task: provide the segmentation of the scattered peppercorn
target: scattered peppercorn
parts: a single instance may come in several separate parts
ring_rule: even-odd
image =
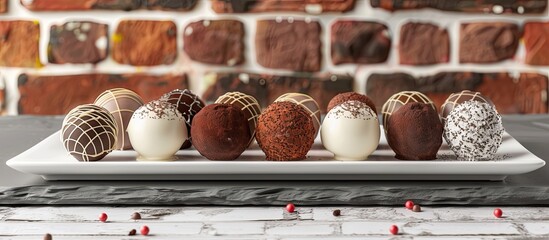
[[[408,200],[407,202],[406,200],[405,206],[406,208],[411,210],[413,208],[414,204],[414,202],[410,200]]]
[[[52,240],[52,235],[48,233],[46,234],[45,234],[43,239],[46,240]]]
[[[399,231],[398,227],[395,225],[391,225],[390,229],[388,230],[392,233],[390,234],[397,235],[398,235],[398,231]]]
[[[412,209],[413,212],[421,212],[422,211],[420,205],[414,205]]]
[[[99,220],[102,222],[106,222],[108,218],[108,215],[105,213],[101,213],[99,216]]]
[[[136,229],[132,229],[129,233],[128,235],[131,236],[136,235],[137,231],[136,233]]]
[[[295,210],[295,205],[293,203],[289,203],[286,205],[286,209],[289,213],[293,213]]]
[[[493,213],[496,218],[501,218],[503,214],[503,212],[500,208],[496,208]]]
[[[150,230],[148,226],[145,225],[140,228],[140,232],[141,234],[146,236],[147,235],[148,235]]]
[[[141,218],[141,217],[140,213],[136,212],[135,212],[131,215],[131,219],[136,220],[142,219]]]
[[[339,209],[337,209],[333,211],[333,216],[337,216],[336,217],[341,215],[341,210]]]

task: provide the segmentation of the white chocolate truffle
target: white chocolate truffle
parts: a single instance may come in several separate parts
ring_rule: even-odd
[[[175,105],[164,101],[157,100],[148,103],[135,111],[129,123],[127,131],[134,150],[139,154],[137,160],[160,161],[166,161],[175,160],[174,154],[178,151],[183,143],[188,137],[188,132],[184,118]]]
[[[378,146],[380,138],[380,130],[379,121],[376,113],[366,104],[362,102],[353,100],[342,103],[331,109],[323,121],[320,133],[324,147],[335,155],[335,159],[340,160],[365,160]]]
[[[444,136],[450,148],[460,160],[473,161],[492,160],[502,142],[504,130],[501,118],[497,112],[490,104],[477,101],[466,101],[455,107],[448,115],[444,127]]]

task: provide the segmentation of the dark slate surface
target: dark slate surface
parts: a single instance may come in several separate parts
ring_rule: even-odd
[[[400,205],[407,199],[413,199],[423,205],[549,205],[549,167],[546,166],[532,173],[508,177],[504,182],[495,182],[455,181],[451,182],[415,181],[236,181],[149,181],[145,182],[125,181],[44,181],[40,177],[20,173],[1,163],[0,168],[0,205],[24,205],[47,204],[74,205],[233,205],[283,205],[290,201],[300,205]],[[62,119],[58,117],[2,117],[0,121],[0,159],[5,161],[35,144],[57,130],[60,126]],[[549,159],[549,116],[538,115],[536,116],[504,116],[504,123],[507,130],[528,149],[538,156],[545,159]]]

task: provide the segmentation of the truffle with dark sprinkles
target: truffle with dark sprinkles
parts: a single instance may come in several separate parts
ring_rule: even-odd
[[[309,112],[295,103],[286,101],[275,102],[268,106],[259,117],[256,135],[256,139],[260,147],[266,155],[266,160],[279,161],[284,161],[301,160],[305,159],[308,152],[311,148],[315,138],[316,132],[314,124]]]
[[[341,93],[333,97],[330,101],[327,108],[327,112],[328,112],[333,108],[338,105],[345,102],[353,100],[359,101],[364,103],[377,114],[377,110],[374,103],[368,96],[354,92],[344,92],[346,93]]]
[[[458,93],[454,93],[449,96],[441,107],[441,114],[443,125],[449,113],[458,105],[464,102],[472,100],[490,104],[490,105],[494,106],[492,102],[488,98],[484,96],[479,92],[475,92],[467,90],[464,90]]]
[[[471,100],[460,104],[451,111],[447,117],[444,127],[444,136],[450,148],[460,160],[471,161],[492,160],[502,142],[504,130],[500,116],[490,104]]]

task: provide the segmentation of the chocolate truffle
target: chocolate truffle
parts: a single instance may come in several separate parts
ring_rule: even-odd
[[[254,141],[258,118],[261,113],[261,107],[258,102],[255,98],[249,95],[239,92],[228,92],[218,98],[214,103],[226,104],[230,104],[242,110],[245,117],[247,119],[251,135],[250,142],[249,140],[248,146]]]
[[[113,115],[118,127],[118,134],[117,138],[118,140],[115,148],[119,150],[127,150],[132,148],[127,132],[126,133],[127,127],[132,116],[135,111],[144,104],[140,96],[130,90],[122,88],[114,88],[104,92],[97,97],[94,104],[105,108]]]
[[[248,121],[242,110],[231,104],[214,104],[204,107],[195,117],[191,129],[193,137],[193,144],[200,154],[211,160],[233,160],[239,157],[248,146],[251,136]]]
[[[308,113],[311,118],[312,118],[315,130],[315,139],[319,131],[321,123],[320,118],[321,120],[321,115],[320,108],[317,102],[310,96],[305,94],[299,93],[287,93],[278,97],[275,101],[276,102],[286,101],[294,103],[304,108]]]
[[[475,92],[467,90],[463,90],[463,91],[458,93],[454,93],[449,96],[444,103],[441,108],[441,114],[443,125],[448,115],[455,107],[464,102],[474,100],[472,101],[477,101],[485,103],[487,103],[493,106],[493,104],[488,98],[484,96],[479,92]]]
[[[436,155],[442,143],[442,138],[443,126],[435,109],[429,104],[417,102],[413,102],[402,106],[392,114],[387,123],[386,135],[388,144],[396,154],[396,159],[407,160],[431,160],[436,159]]]
[[[174,104],[185,119],[186,126],[188,130],[189,135],[183,144],[180,149],[186,149],[192,146],[192,139],[191,130],[192,122],[194,117],[205,105],[203,101],[196,95],[189,90],[185,89],[184,90],[176,89],[164,95],[159,99]]]
[[[332,108],[326,116],[322,124],[321,133],[322,143],[324,147],[335,155],[335,159],[340,160],[365,160],[378,146],[380,138],[380,128],[377,115],[366,103],[360,101],[352,100],[342,103]]]
[[[472,161],[487,160],[492,160],[494,155],[502,142],[504,130],[500,116],[490,104],[484,102],[469,100],[458,105],[450,112],[446,119],[444,127],[444,137],[450,148],[460,160]]]
[[[103,158],[115,148],[117,140],[118,131],[115,119],[105,108],[91,104],[86,104],[78,106],[70,111],[65,117],[62,125],[61,134],[63,145],[68,152],[75,158],[80,161],[97,161]]]
[[[418,102],[427,104],[431,106],[436,112],[436,108],[432,100],[422,93],[415,91],[403,91],[393,95],[386,101],[382,107],[383,126],[386,134],[387,133],[388,127],[387,123],[390,116],[400,108],[405,105],[409,103]]]
[[[256,135],[256,139],[260,147],[266,155],[266,160],[281,161],[302,160],[306,158],[306,155],[311,148],[314,142],[316,130],[312,119],[309,112],[295,103],[283,101],[273,103],[266,108],[259,117]]]
[[[377,114],[377,110],[374,103],[368,96],[354,92],[344,92],[346,93],[341,93],[333,97],[330,101],[327,108],[327,112],[328,112],[336,106],[347,101],[356,100],[364,103],[372,110]]]
[[[142,161],[170,161],[176,159],[175,154],[180,148],[184,141],[188,138],[188,134],[184,118],[175,105],[161,100],[156,100],[148,103],[135,111],[129,123],[127,131],[133,147],[138,154],[137,160]]]

